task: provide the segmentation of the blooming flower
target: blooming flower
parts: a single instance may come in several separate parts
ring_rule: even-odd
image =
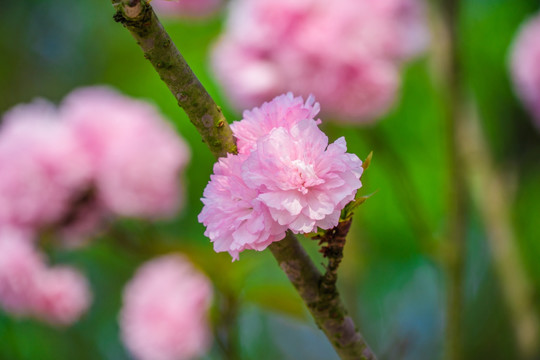
[[[319,103],[315,102],[314,97],[310,96],[304,104],[302,97],[295,97],[290,92],[285,95],[278,96],[270,102],[266,102],[260,107],[244,111],[242,121],[238,121],[231,124],[232,131],[237,140],[238,153],[249,153],[255,146],[257,141],[260,137],[269,133],[271,129],[278,127],[283,127],[289,129],[298,122],[304,119],[314,119],[320,110]]]
[[[73,92],[65,100],[62,106],[63,117],[75,130],[80,140],[90,155],[94,166],[94,178],[97,196],[105,208],[117,215],[135,217],[151,217],[170,216],[177,210],[181,201],[180,185],[178,179],[181,171],[189,161],[189,150],[183,141],[151,105],[127,98],[109,89],[96,87],[81,89]]]
[[[361,16],[361,19],[356,18],[356,22],[362,22],[356,26],[356,35],[370,52],[387,58],[395,62],[400,62],[412,59],[422,53],[429,43],[429,34],[425,17],[425,11],[422,0],[363,0],[360,5],[353,1],[341,1],[341,9],[336,10],[344,17]],[[349,22],[355,21],[351,17],[345,25],[341,25],[341,31],[339,35],[343,36]]]
[[[272,242],[281,240],[285,235],[287,226],[279,224],[272,219],[268,210],[257,198],[259,192],[247,186],[242,177],[242,164],[247,156],[229,154],[226,158],[222,158],[214,165],[214,174],[204,192],[202,201],[205,205],[199,216],[199,221],[207,227],[205,233],[214,243],[214,248],[216,252],[228,251],[235,261],[239,258],[239,252],[248,249],[263,250]]]
[[[31,104],[18,106],[5,114],[0,134],[0,205],[0,225],[35,228],[53,224],[65,216],[77,193],[86,189],[90,181],[91,169],[88,157],[69,127],[59,120],[59,115],[52,105],[44,101],[37,101]]]
[[[84,277],[74,269],[69,267],[47,267],[44,257],[35,249],[34,244],[28,233],[6,228],[3,228],[0,234],[0,305],[5,311],[18,316],[31,316],[55,325],[68,325],[77,321],[90,305],[91,298],[88,283]]]
[[[319,228],[328,229],[337,226],[342,208],[354,198],[357,190],[361,187],[362,163],[356,155],[346,153],[346,141],[342,138],[329,145],[327,136],[318,128],[319,120],[313,120],[320,108],[311,96],[304,104],[301,97],[293,97],[292,92],[278,97],[258,108],[244,112],[244,119],[231,125],[238,142],[239,155],[229,154],[226,158],[222,158],[214,165],[214,173],[203,194],[204,207],[198,219],[207,227],[205,233],[213,242],[215,251],[228,251],[236,261],[240,252],[247,249],[262,250],[273,242],[283,239],[288,228],[296,233],[309,233]]]
[[[35,292],[32,307],[32,311],[35,317],[54,325],[68,325],[77,321],[88,308],[91,302],[91,295],[88,283],[85,277],[79,272],[73,268],[64,266],[62,267],[58,266],[39,272],[37,275]]]
[[[175,360],[192,359],[203,354],[210,344],[210,336],[207,319],[207,313],[211,302],[212,290],[209,280],[195,269],[183,256],[173,255],[168,255],[149,261],[138,269],[133,279],[126,285],[123,298],[123,307],[119,318],[122,338],[125,345],[135,358],[141,360]]]
[[[540,43],[538,40],[540,36],[540,15],[536,15],[525,23],[521,28],[517,37],[514,41],[511,57],[511,71],[516,91],[519,96],[525,105],[530,111],[537,121],[536,124],[540,129],[540,69],[538,65],[540,62]]]
[[[44,270],[44,260],[35,249],[30,237],[27,233],[18,231],[4,227],[0,232],[0,305],[5,311],[15,315],[22,316],[29,315],[32,307],[36,285],[36,279],[39,273]]]
[[[320,0],[234,0],[231,5],[225,33],[215,47],[212,63],[217,76],[236,107],[251,107],[288,90],[305,95],[313,93],[321,103],[327,115],[350,121],[371,121],[388,110],[395,98],[399,86],[398,65],[420,53],[426,46],[428,38],[421,0],[339,0],[331,2]]]
[[[267,206],[273,218],[281,225],[287,225],[294,233],[310,233],[318,227],[328,229],[337,225],[342,208],[349,202],[353,200],[357,190],[361,187],[360,177],[363,170],[361,160],[355,155],[346,153],[346,143],[343,137],[328,146],[328,139],[313,120],[303,120],[293,126],[289,132],[283,128],[275,128],[267,135],[257,140],[257,150],[251,153],[244,165],[243,177],[246,184],[260,193],[257,198]]]
[[[78,242],[96,229],[105,215],[111,213],[123,216],[155,218],[169,216],[175,213],[182,201],[182,189],[179,183],[179,175],[189,160],[189,150],[182,140],[151,105],[124,97],[111,90],[97,87],[76,90],[67,98],[59,109],[44,101],[37,101],[31,104],[18,106],[5,114],[0,134],[0,226],[25,227],[33,232],[45,227],[54,228],[62,235]]]

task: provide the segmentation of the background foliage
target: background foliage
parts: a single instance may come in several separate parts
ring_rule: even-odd
[[[170,248],[183,251],[211,277],[218,291],[214,315],[217,323],[221,300],[231,298],[239,303],[238,326],[242,359],[332,359],[335,355],[302,306],[299,299],[269,253],[244,252],[239,262],[231,263],[228,254],[215,254],[196,218],[202,207],[199,199],[212,171],[213,157],[155,72],[143,57],[128,32],[112,21],[113,9],[108,1],[28,0],[0,3],[0,112],[39,96],[57,102],[75,87],[107,83],[128,95],[153,101],[173,123],[192,148],[192,159],[185,178],[187,202],[182,212],[171,221],[151,223],[122,219],[84,249],[76,251],[50,249],[53,262],[75,264],[89,276],[94,293],[94,303],[89,313],[71,329],[54,329],[29,320],[17,320],[0,313],[0,359],[73,359],[129,359],[118,338],[117,314],[120,306],[122,288],[140,262]],[[343,126],[323,118],[325,129],[332,140],[345,134],[350,150],[363,158],[373,149],[373,163],[363,178],[363,195],[378,191],[358,211],[349,237],[339,282],[344,299],[368,341],[382,359],[437,359],[442,357],[445,301],[445,275],[430,252],[429,238],[440,242],[446,219],[445,201],[448,183],[441,89],[434,72],[437,37],[434,33],[434,50],[405,69],[400,101],[384,119],[370,127]],[[463,0],[460,53],[465,69],[464,80],[467,92],[476,99],[491,151],[514,190],[508,202],[518,234],[522,259],[536,287],[536,306],[540,314],[540,230],[537,222],[540,211],[540,136],[513,93],[507,69],[509,46],[521,22],[539,9],[534,0]],[[483,224],[471,203],[467,239],[465,303],[465,352],[468,359],[512,359],[517,357],[509,317],[493,266]],[[229,108],[209,70],[208,50],[221,29],[222,17],[200,22],[165,21],[165,26],[190,65],[232,122],[242,117]],[[302,242],[321,264],[314,241],[305,238]],[[223,358],[216,344],[207,359]]]

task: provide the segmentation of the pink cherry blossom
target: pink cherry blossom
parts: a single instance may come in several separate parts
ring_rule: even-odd
[[[281,240],[285,235],[287,225],[281,225],[272,219],[266,206],[257,199],[259,192],[246,186],[242,174],[242,165],[247,155],[229,155],[225,158],[220,158],[214,167],[214,174],[204,191],[203,209],[199,216],[199,221],[207,227],[205,233],[213,242],[215,251],[219,252],[228,251],[234,260],[238,260],[240,251],[251,249],[260,251],[265,249],[270,243]]]
[[[68,267],[47,267],[45,259],[37,250],[29,232],[5,227],[0,232],[0,306],[7,312],[14,315],[24,317],[33,317],[54,325],[69,325],[77,321],[90,305],[90,291],[86,279],[77,271]]]
[[[119,319],[122,339],[125,345],[135,358],[139,360],[175,360],[192,359],[204,354],[210,345],[210,335],[207,316],[212,296],[212,288],[208,279],[194,268],[185,257],[176,255],[168,255],[149,261],[138,269],[133,279],[126,285],[123,298],[123,306]]]
[[[315,102],[314,97],[310,96],[304,104],[302,97],[295,97],[290,92],[285,95],[280,95],[269,102],[265,102],[262,106],[249,110],[244,111],[242,120],[231,124],[231,128],[236,139],[239,153],[249,153],[255,146],[258,139],[267,134],[275,127],[284,127],[289,129],[298,122],[305,119],[314,119],[320,110],[319,103]]]
[[[429,36],[426,28],[421,0],[339,0],[330,2],[321,0],[234,0],[231,5],[225,33],[215,47],[212,63],[218,79],[223,85],[233,104],[237,107],[251,107],[289,90],[303,95],[314,94],[323,106],[325,114],[349,121],[372,121],[387,111],[394,101],[399,87],[398,67],[402,62],[419,54],[426,46]]]
[[[153,106],[143,102],[130,99],[106,88],[95,87],[76,90],[68,96],[62,106],[63,117],[75,130],[80,140],[90,155],[93,162],[96,193],[104,208],[117,215],[135,217],[153,217],[170,216],[178,209],[182,197],[179,176],[189,159],[189,151],[184,142],[156,110]]]
[[[257,150],[251,153],[243,166],[243,179],[247,186],[260,192],[257,198],[267,206],[273,219],[281,225],[285,225],[295,233],[310,233],[318,227],[328,229],[338,225],[340,213],[344,206],[353,199],[357,191],[361,186],[360,177],[363,170],[361,160],[355,155],[346,153],[346,144],[343,137],[328,146],[328,139],[313,120],[303,120],[296,124],[288,131],[284,128],[275,128],[269,134],[257,140]]]
[[[39,319],[54,325],[68,325],[77,321],[88,308],[91,302],[91,295],[88,283],[85,277],[75,269],[68,267],[61,267],[59,266],[48,269],[37,274],[36,285],[32,309],[33,315]]]
[[[28,233],[5,227],[0,230],[0,305],[4,311],[17,316],[27,316],[31,313],[35,292],[37,275],[45,270],[44,260],[34,247],[32,240]]]
[[[361,187],[362,163],[357,156],[347,153],[345,140],[341,138],[329,146],[327,137],[318,127],[320,120],[314,119],[320,108],[311,96],[306,102],[290,93],[277,97],[258,108],[244,112],[244,119],[231,125],[238,142],[239,155],[230,154],[225,158],[221,158],[214,166],[214,173],[204,192],[203,207],[198,220],[206,226],[205,235],[211,239],[217,252],[226,251],[237,261],[240,252],[247,249],[262,250],[273,242],[283,239],[287,228],[298,234],[312,232],[318,227],[328,229],[337,226],[342,208],[354,198],[357,190]]]
[[[357,20],[363,23],[357,27],[358,31],[357,35],[371,52],[384,56],[391,60],[399,62],[409,60],[421,54],[426,48],[430,40],[425,11],[422,0],[363,0],[363,11],[354,11],[350,6],[357,6],[354,1],[342,1],[343,5],[340,16],[350,16],[362,13],[362,18]]]
[[[511,57],[511,71],[516,91],[519,96],[525,105],[536,119],[536,125],[540,130],[540,40],[540,14],[527,21],[521,28],[517,37],[514,42]]]
[[[56,108],[44,101],[37,101],[31,104],[18,106],[5,114],[0,134],[0,205],[0,223],[20,227],[38,228],[58,222],[65,216],[78,193],[87,189],[91,176],[91,169],[89,159],[70,128],[60,120]]]
[[[155,0],[151,3],[153,7],[160,16],[169,17],[192,18],[204,18],[213,15],[222,5],[222,0]]]

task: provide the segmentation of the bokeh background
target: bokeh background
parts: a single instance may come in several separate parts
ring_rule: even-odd
[[[140,263],[164,251],[182,251],[212,279],[217,293],[211,319],[221,331],[228,331],[237,338],[239,359],[333,359],[337,356],[312,321],[295,292],[269,252],[242,252],[240,261],[231,263],[229,254],[216,254],[196,218],[202,207],[200,200],[215,161],[192,125],[125,29],[112,20],[113,9],[108,1],[26,0],[0,1],[0,112],[40,96],[56,103],[76,87],[98,84],[109,84],[129,96],[146,99],[157,105],[191,146],[192,158],[185,177],[187,200],[184,209],[171,221],[152,222],[119,220],[82,250],[71,251],[54,248],[47,250],[53,263],[74,264],[88,276],[95,296],[90,312],[71,328],[58,329],[30,320],[14,319],[0,312],[0,358],[18,360],[104,359],[119,360],[131,358],[120,342],[117,320],[123,286]],[[362,195],[377,192],[356,213],[338,283],[345,301],[365,337],[381,359],[439,359],[443,357],[447,276],[439,261],[447,218],[446,200],[450,183],[447,157],[444,98],[437,72],[437,32],[432,33],[432,45],[426,54],[405,67],[399,99],[388,114],[371,126],[342,125],[326,121],[323,127],[331,139],[346,135],[349,150],[363,159],[373,150],[373,163],[363,177]],[[464,67],[463,81],[466,94],[475,100],[488,149],[509,190],[506,202],[517,237],[520,260],[534,289],[536,317],[540,320],[540,134],[514,93],[508,71],[509,50],[520,24],[539,9],[535,0],[464,0],[461,13],[459,55]],[[473,197],[469,195],[465,263],[463,337],[466,359],[519,359],[512,323],[495,268],[487,232]],[[229,106],[209,67],[209,50],[222,29],[224,13],[202,21],[168,19],[163,21],[172,39],[231,122],[242,117]],[[322,263],[315,241],[306,238],[301,240],[318,264]],[[225,358],[217,341],[204,359]]]

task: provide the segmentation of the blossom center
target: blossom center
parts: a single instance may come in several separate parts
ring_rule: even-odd
[[[307,193],[309,187],[314,186],[320,184],[324,181],[317,176],[314,169],[312,164],[307,163],[301,160],[292,160],[293,167],[292,178],[292,182],[297,189],[299,191],[303,194]]]

